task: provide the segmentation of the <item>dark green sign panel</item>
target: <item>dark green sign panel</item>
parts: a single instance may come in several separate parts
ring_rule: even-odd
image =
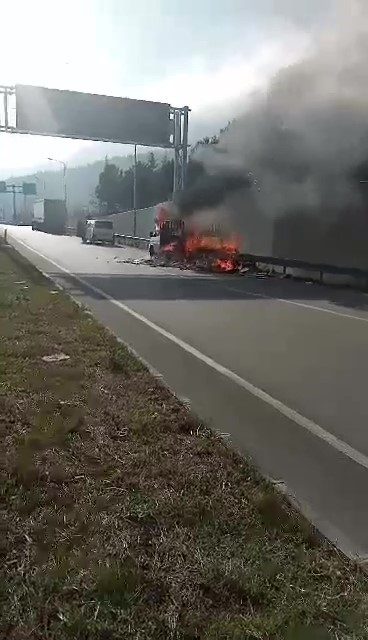
[[[37,195],[36,184],[37,183],[29,183],[23,182],[22,188],[23,190],[23,194],[26,195]]]
[[[83,139],[101,140],[150,146],[172,147],[170,140],[172,122],[170,118],[170,104],[139,100],[38,87],[27,85],[15,85],[16,103],[16,129],[29,133]]]

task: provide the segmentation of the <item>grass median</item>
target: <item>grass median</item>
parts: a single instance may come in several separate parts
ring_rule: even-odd
[[[0,639],[5,640],[118,640],[190,640],[323,639],[368,638],[367,578],[360,570],[325,542],[248,464],[194,417],[128,350],[11,248],[0,245],[0,482]],[[64,360],[44,361],[43,357],[64,354]]]

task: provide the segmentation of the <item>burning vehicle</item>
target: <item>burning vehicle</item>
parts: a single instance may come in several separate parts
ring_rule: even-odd
[[[239,270],[241,266],[240,253],[241,241],[234,234],[228,233],[218,225],[211,225],[207,228],[199,228],[191,221],[178,218],[170,217],[171,209],[160,206],[155,222],[155,230],[150,233],[149,254],[152,259],[158,258],[181,268],[192,268],[215,272],[224,272],[233,273]]]

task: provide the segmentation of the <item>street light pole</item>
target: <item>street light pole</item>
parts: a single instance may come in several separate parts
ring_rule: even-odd
[[[16,202],[16,196],[15,185],[11,185],[12,189],[13,199],[13,221],[15,225],[17,221]]]
[[[66,175],[67,165],[64,161],[56,159],[49,157],[48,160],[51,161],[57,162],[61,164],[63,168],[63,184],[64,196],[65,208],[67,208],[67,194]]]
[[[134,145],[134,161],[133,184],[133,235],[135,238],[137,231],[137,145]]]
[[[65,162],[63,162],[63,173],[64,191],[64,195],[65,209],[67,209],[67,193],[66,176],[66,172],[67,166]]]

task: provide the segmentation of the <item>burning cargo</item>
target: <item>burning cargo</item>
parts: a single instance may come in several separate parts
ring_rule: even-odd
[[[218,272],[234,272],[238,270],[240,265],[239,255],[240,239],[231,234],[227,233],[218,225],[212,225],[207,228],[198,228],[189,221],[177,218],[164,218],[165,213],[161,209],[161,214],[156,219],[156,229],[151,234],[149,249],[151,258],[156,255],[169,261],[192,267]]]

